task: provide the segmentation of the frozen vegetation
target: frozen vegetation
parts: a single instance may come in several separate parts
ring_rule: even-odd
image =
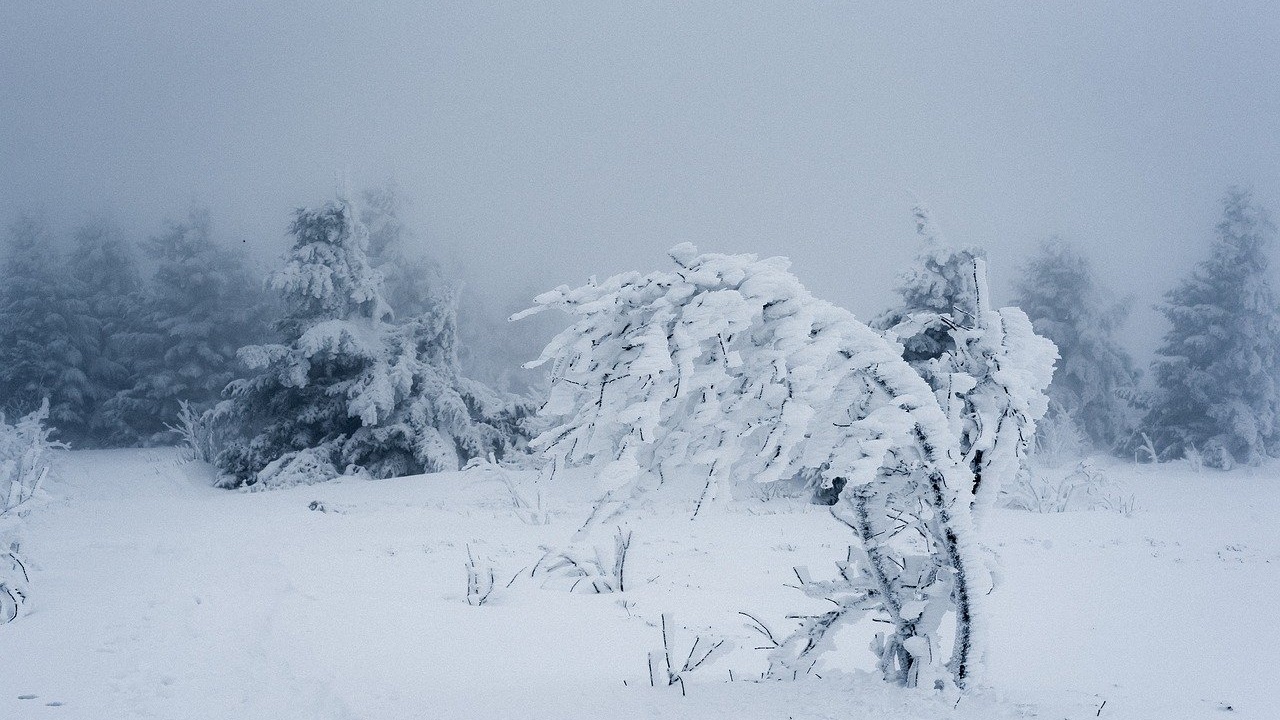
[[[1115,340],[1127,308],[1096,284],[1089,261],[1068,243],[1047,241],[1022,270],[1018,307],[993,304],[984,249],[950,245],[924,207],[915,210],[920,252],[899,279],[895,304],[870,323],[808,292],[786,258],[671,248],[668,266],[545,291],[511,321],[557,314],[563,329],[524,368],[545,373],[517,396],[471,376],[515,378],[464,363],[458,289],[429,258],[407,251],[395,192],[386,188],[295,211],[286,252],[259,294],[240,257],[215,240],[208,214],[196,212],[146,243],[145,265],[110,226],[88,225],[65,248],[72,272],[58,275],[36,220],[11,227],[0,306],[0,384],[13,420],[0,423],[0,635],[14,658],[0,686],[0,716],[245,718],[544,717],[1053,717],[1190,718],[1225,712],[1262,719],[1280,710],[1259,675],[1277,641],[1280,544],[1262,509],[1275,502],[1280,326],[1266,264],[1274,228],[1245,191],[1230,190],[1208,257],[1165,300],[1170,327],[1147,382]],[[1248,638],[1214,623],[1247,616]]]

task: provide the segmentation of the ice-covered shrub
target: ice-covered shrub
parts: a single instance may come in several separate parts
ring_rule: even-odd
[[[1121,487],[1114,483],[1103,470],[1088,460],[1082,460],[1068,469],[1031,464],[1020,474],[1016,481],[1008,486],[1002,496],[1003,506],[1040,513],[1055,513],[1082,510],[1110,510],[1128,516],[1135,510],[1133,497],[1124,493]]]
[[[463,470],[478,472],[487,479],[499,482],[507,492],[512,508],[520,519],[528,525],[544,525],[550,523],[550,513],[543,505],[543,495],[536,476],[530,488],[523,488],[512,475],[513,470],[518,469],[507,462],[499,461],[492,454],[486,458],[477,457],[470,460]]]
[[[533,365],[551,363],[552,391],[542,410],[551,426],[530,444],[547,458],[549,471],[576,466],[596,467],[605,491],[583,533],[634,508],[640,495],[697,476],[694,516],[725,495],[731,478],[768,483],[811,473],[832,489],[832,513],[859,541],[829,629],[868,615],[888,624],[876,653],[887,681],[908,685],[965,684],[974,676],[981,653],[980,600],[988,588],[972,534],[971,517],[975,489],[987,499],[1016,468],[1020,441],[1042,409],[1053,353],[1017,309],[989,310],[981,300],[963,323],[944,313],[904,319],[946,341],[954,351],[932,360],[932,376],[948,380],[936,392],[903,356],[903,346],[870,329],[844,310],[813,297],[788,270],[786,259],[702,254],[686,243],[671,250],[677,269],[667,272],[622,274],[575,289],[564,286],[538,297],[532,312],[558,308],[574,317],[574,324],[555,338]],[[940,619],[949,615],[955,619],[951,652],[944,650]],[[965,272],[983,292],[982,263],[974,261]],[[822,643],[811,636],[795,644]]]
[[[28,588],[30,578],[21,556],[18,535],[20,517],[29,510],[32,502],[40,497],[42,485],[50,470],[50,451],[63,445],[49,439],[53,430],[46,425],[50,407],[46,400],[37,410],[9,425],[0,413],[0,624],[11,622],[18,617],[29,596]]]
[[[54,430],[46,425],[49,411],[48,403],[44,402],[37,410],[21,418],[14,424],[8,424],[0,413],[0,517],[17,511],[36,497],[49,471],[49,454],[52,449],[65,446],[49,439]]]
[[[569,592],[585,592],[600,594],[626,592],[626,566],[632,540],[632,533],[619,527],[615,534],[611,553],[597,546],[590,555],[571,549],[547,549],[530,574],[566,578]]]
[[[1016,479],[1002,488],[1000,502],[1005,507],[1043,513],[1101,509],[1112,510],[1129,516],[1134,510],[1133,496],[1125,494],[1119,484],[1111,480],[1105,471],[1088,457],[1092,444],[1076,419],[1076,413],[1055,402],[1050,412],[1037,424],[1033,451],[1026,458]]]

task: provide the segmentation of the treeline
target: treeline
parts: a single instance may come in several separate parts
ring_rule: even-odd
[[[236,244],[219,240],[206,211],[196,211],[143,242],[134,242],[105,222],[89,223],[63,238],[32,217],[20,218],[7,229],[0,272],[0,395],[7,417],[28,415],[46,399],[58,439],[77,447],[116,447],[177,442],[180,409],[219,440],[209,452],[227,475],[243,485],[310,472],[328,476],[361,469],[380,475],[442,469],[523,443],[522,418],[531,405],[502,391],[531,389],[528,378],[513,383],[520,362],[537,354],[527,325],[498,329],[499,314],[458,317],[460,285],[446,278],[437,264],[412,249],[395,189],[384,188],[295,214],[284,264],[267,274],[251,267]],[[1202,260],[1158,306],[1171,324],[1149,372],[1143,373],[1119,341],[1129,307],[1098,284],[1086,255],[1060,238],[1045,242],[1023,267],[1013,298],[1041,334],[1055,342],[1060,354],[1038,438],[1073,436],[1094,449],[1151,461],[1187,458],[1220,468],[1280,454],[1280,321],[1268,263],[1276,229],[1247,192],[1233,189],[1223,199],[1223,216]],[[875,323],[885,333],[917,312],[950,313],[966,304],[945,289],[962,286],[941,254],[909,273],[900,287],[903,305]],[[908,340],[907,360],[935,357],[946,334],[925,332]],[[466,349],[458,337],[471,337],[490,345]],[[977,258],[981,248],[947,251]],[[922,235],[934,232],[921,214]]]
[[[49,419],[58,439],[80,448],[173,444],[181,439],[174,427],[184,404],[195,417],[221,403],[231,382],[252,376],[239,350],[288,338],[300,320],[290,317],[289,297],[270,284],[273,273],[246,258],[241,242],[220,237],[207,209],[196,209],[153,236],[138,240],[106,221],[91,221],[68,233],[55,233],[39,216],[21,216],[7,226],[0,252],[0,409],[10,418],[24,416],[49,401]],[[398,322],[431,315],[446,315],[452,355],[461,353],[454,339],[461,284],[445,278],[436,262],[415,248],[402,217],[402,201],[392,186],[363,192],[353,206],[367,259]],[[485,347],[463,353],[477,372],[505,389],[524,390],[529,379],[519,376],[517,355],[531,352],[524,347],[506,354]],[[491,330],[501,309],[482,308],[468,318],[483,339],[502,336]],[[522,335],[524,346],[536,344]],[[301,230],[295,221],[293,237]]]
[[[4,250],[0,291],[0,393],[8,416],[24,415],[49,399],[49,419],[60,439],[78,447],[125,446],[169,441],[165,425],[175,421],[181,401],[210,406],[235,375],[237,348],[266,337],[273,308],[260,279],[234,247],[214,241],[207,212],[197,211],[155,236],[136,244],[111,225],[102,221],[85,225],[66,237],[54,236],[38,218],[22,217],[9,227]]]

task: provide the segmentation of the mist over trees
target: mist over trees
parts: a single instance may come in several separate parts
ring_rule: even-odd
[[[1198,263],[1177,286],[1168,292],[1160,309],[1171,325],[1159,350],[1152,370],[1157,384],[1144,422],[1159,449],[1171,458],[1197,454],[1210,466],[1229,467],[1237,462],[1254,463],[1280,452],[1280,395],[1277,391],[1280,343],[1280,312],[1272,285],[1270,258],[1276,229],[1265,211],[1256,205],[1248,191],[1233,187],[1223,199],[1223,213],[1210,246],[1210,257]]]
[[[494,294],[461,280],[466,271],[431,256],[406,217],[408,200],[393,183],[355,193],[357,201],[297,216],[287,268],[299,271],[299,252],[315,254],[307,262],[323,266],[317,247],[348,242],[325,233],[362,237],[363,270],[354,273],[381,310],[360,310],[360,322],[381,328],[382,338],[360,348],[345,340],[323,348],[298,346],[314,326],[330,321],[355,322],[356,316],[304,288],[266,287],[265,269],[220,235],[209,210],[197,209],[139,242],[106,220],[92,219],[67,232],[54,232],[40,215],[21,215],[7,226],[0,261],[0,384],[4,411],[13,418],[33,412],[47,397],[54,436],[79,448],[175,443],[174,420],[184,405],[198,415],[229,399],[227,387],[238,387],[238,412],[243,442],[223,466],[242,483],[248,483],[280,454],[335,441],[352,444],[332,461],[333,473],[357,466],[380,475],[443,468],[522,442],[516,433],[511,392],[536,405],[546,397],[545,371],[523,368],[557,326],[551,314],[515,323],[507,321],[537,289]],[[1228,192],[1209,258],[1196,266],[1159,308],[1171,325],[1150,373],[1139,372],[1124,343],[1129,305],[1100,285],[1090,257],[1069,242],[1054,237],[1039,244],[1013,283],[1014,301],[1059,352],[1043,427],[1050,433],[1069,426],[1095,451],[1160,460],[1189,457],[1217,466],[1257,461],[1276,452],[1277,332],[1269,262],[1275,227],[1246,191]],[[982,248],[950,245],[922,206],[914,216],[924,250],[898,281],[898,301],[871,324],[904,344],[904,358],[940,393],[953,371],[938,359],[958,356],[956,328],[972,327],[980,313],[973,270],[986,257]],[[372,403],[380,430],[361,430],[361,412],[347,413],[361,383],[374,383],[384,357],[406,357],[411,346],[419,360],[395,365],[400,389]],[[330,424],[322,433],[280,441],[298,428],[270,430],[270,416],[296,401]],[[328,364],[307,391],[288,385],[286,368]],[[443,405],[401,411],[403,402],[430,384]],[[249,411],[248,385],[274,373],[278,385],[258,387],[262,403]],[[427,446],[405,439],[429,426],[442,435]],[[369,449],[371,432],[393,447],[383,456]],[[278,438],[252,451],[255,436],[275,432]],[[415,426],[399,435],[384,428],[387,423]],[[342,397],[318,390],[336,382]],[[490,428],[473,438],[471,423]],[[265,360],[260,350],[269,347],[278,355]]]
[[[1032,257],[1027,261],[1015,286],[1015,303],[1031,318],[1037,333],[1052,340],[1058,348],[1059,358],[1049,392],[1051,422],[1075,424],[1095,448],[1110,451],[1130,441],[1135,428],[1135,402],[1139,374],[1131,357],[1116,338],[1128,316],[1128,303],[1114,299],[1097,282],[1091,263],[1079,249],[1058,237],[1042,242]]]

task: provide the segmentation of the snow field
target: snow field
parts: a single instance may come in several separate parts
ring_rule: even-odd
[[[959,699],[896,688],[860,671],[874,660],[863,638],[849,632],[813,676],[794,682],[751,682],[766,666],[766,654],[739,611],[749,612],[781,635],[792,627],[784,616],[823,608],[790,587],[794,565],[826,577],[843,554],[848,535],[822,509],[784,498],[740,499],[690,523],[686,499],[659,501],[627,525],[634,535],[623,594],[570,593],[565,578],[527,576],[542,546],[563,546],[586,514],[593,489],[587,477],[546,490],[551,524],[526,525],[511,507],[504,488],[472,472],[373,481],[352,479],[257,494],[211,489],[207,470],[166,450],[61,453],[48,489],[54,500],[28,517],[23,547],[33,566],[31,614],[0,628],[0,650],[9,661],[0,684],[0,718],[270,718],[940,718],[1125,718],[1280,717],[1274,689],[1280,644],[1280,534],[1263,519],[1280,498],[1271,468],[1196,474],[1179,466],[1108,468],[1137,496],[1138,513],[1082,512],[1046,515],[1000,510],[989,517],[985,539],[1001,557],[1001,584],[988,600],[990,688]],[[647,654],[662,649],[659,618],[668,613],[676,652],[686,652],[696,637],[732,642],[734,650],[686,677],[686,690],[648,687]],[[499,588],[482,608],[466,604],[467,546],[481,567],[493,565]]]

